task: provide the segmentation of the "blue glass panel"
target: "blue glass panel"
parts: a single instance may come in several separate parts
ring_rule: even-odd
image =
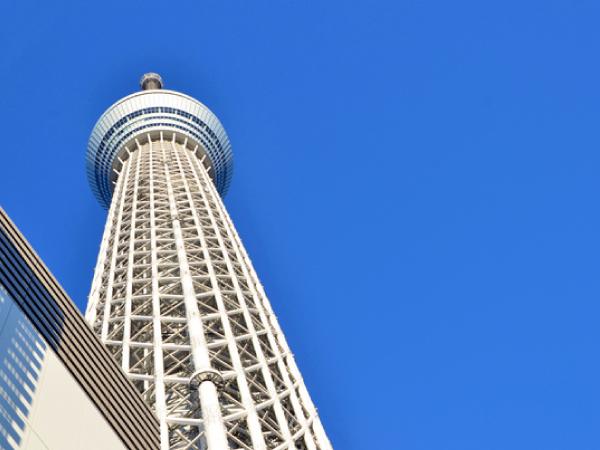
[[[14,302],[4,287],[0,283],[0,448],[13,449],[19,448],[26,424],[23,418],[28,418],[47,346],[31,323]]]

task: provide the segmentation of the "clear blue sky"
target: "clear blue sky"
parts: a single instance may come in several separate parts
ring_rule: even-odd
[[[115,100],[137,89],[138,77],[145,71],[160,71],[168,87],[198,97],[221,118],[233,143],[236,170],[226,203],[259,272],[336,449],[463,450],[600,449],[600,213],[600,3],[596,1],[390,1],[386,2],[244,1],[34,2],[3,0],[0,17],[0,129],[1,133],[0,204],[6,209],[80,308],[84,307],[105,218],[88,187],[84,169],[85,144],[96,118]]]

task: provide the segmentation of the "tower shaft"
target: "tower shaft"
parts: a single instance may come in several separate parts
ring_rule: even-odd
[[[120,156],[122,163],[117,176],[86,314],[87,319],[158,417],[161,427],[162,449],[298,449],[325,450],[331,447],[284,337],[249,259],[210,176],[213,168],[204,164],[197,146],[180,134],[170,131],[139,136]]]

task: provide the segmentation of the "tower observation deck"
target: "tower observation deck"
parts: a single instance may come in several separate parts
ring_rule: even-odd
[[[116,102],[99,119],[92,132],[87,149],[87,173],[92,190],[108,214],[85,317],[148,404],[153,408],[160,422],[161,449],[298,449],[324,450],[332,449],[274,313],[222,201],[232,176],[232,154],[229,139],[219,120],[206,106],[184,94],[164,89],[160,76],[152,73],[142,76],[141,90]]]

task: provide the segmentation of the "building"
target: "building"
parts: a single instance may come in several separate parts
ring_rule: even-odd
[[[121,449],[144,450],[159,448],[159,423],[107,350],[94,334],[77,309],[2,209],[0,211],[0,450],[92,450]]]
[[[93,129],[88,145],[87,168],[91,187],[101,204],[109,210],[86,313],[88,321],[159,418],[162,449],[331,449],[330,445],[283,334],[250,261],[221,199],[227,190],[232,174],[232,153],[227,134],[216,116],[205,105],[182,93],[162,89],[162,81],[157,74],[146,74],[141,81],[142,90],[118,101],[103,114]]]

